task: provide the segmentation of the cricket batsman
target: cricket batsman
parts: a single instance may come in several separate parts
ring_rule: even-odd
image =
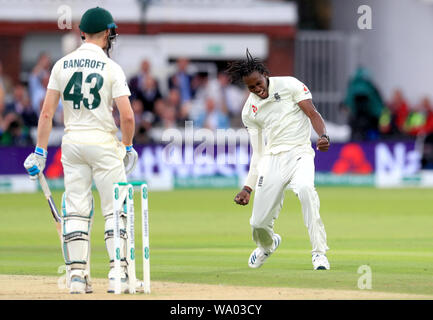
[[[105,241],[110,263],[108,292],[114,292],[113,221],[113,208],[112,197],[113,183],[127,181],[126,175],[134,169],[138,156],[132,145],[135,125],[133,112],[129,100],[130,93],[124,73],[119,65],[108,57],[116,36],[116,25],[111,14],[103,8],[97,7],[87,10],[83,15],[79,26],[84,43],[76,50],[57,61],[52,70],[38,124],[37,137],[37,144],[33,153],[23,163],[33,181],[43,172],[46,163],[48,139],[52,128],[52,119],[61,97],[64,110],[64,133],[61,146],[62,153],[61,160],[63,166],[65,190],[62,199],[61,211],[62,215],[62,244],[64,260],[70,271],[70,293],[92,293],[90,277],[90,234],[94,211],[94,202],[91,189],[93,180],[100,195],[102,212],[105,219]],[[127,290],[128,278],[124,248],[121,253],[122,267],[122,289]],[[121,141],[115,136],[118,129],[112,115],[114,101],[119,112],[120,118]],[[126,215],[121,220],[120,229],[126,229]],[[125,249],[126,245],[125,234],[122,238]]]
[[[264,64],[247,51],[247,60],[232,62],[227,70],[233,81],[242,81],[251,92],[242,110],[242,120],[248,131],[252,150],[249,172],[244,186],[233,200],[240,205],[248,205],[251,193],[255,189],[255,194],[251,219],[252,237],[258,247],[250,255],[248,265],[252,268],[259,268],[281,243],[281,236],[273,232],[273,226],[282,208],[285,188],[289,188],[296,194],[301,203],[304,223],[308,230],[312,249],[312,262],[314,270],[330,270],[330,265],[326,256],[327,246],[325,229],[319,213],[319,198],[314,185],[314,161],[315,153],[311,145],[311,126],[318,133],[317,149],[326,152],[330,146],[330,139],[326,132],[325,123],[313,104],[310,90],[301,82],[293,77],[270,77],[269,72]]]

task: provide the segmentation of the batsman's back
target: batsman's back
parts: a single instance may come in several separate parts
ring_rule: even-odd
[[[117,129],[112,114],[112,110],[113,98],[130,94],[125,75],[119,65],[109,58],[99,46],[91,43],[84,43],[81,47],[57,61],[53,68],[48,86],[48,89],[53,89],[59,91],[62,101],[64,112],[64,117],[65,133],[71,132],[97,130],[113,134],[117,133]]]

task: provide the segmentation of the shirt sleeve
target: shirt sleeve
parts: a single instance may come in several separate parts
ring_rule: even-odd
[[[60,92],[61,91],[60,84],[59,79],[58,81],[59,69],[60,64],[58,61],[52,68],[49,80],[47,87],[47,89],[50,89],[55,90]]]
[[[113,77],[112,92],[112,97],[115,98],[122,96],[129,96],[131,95],[126,78],[126,77],[123,71],[119,65],[115,64],[114,63],[113,69],[114,73]]]
[[[248,98],[244,105],[243,110],[242,108],[242,113],[241,118],[242,116],[242,121],[244,125],[247,129],[253,128],[257,129],[259,128],[258,126],[253,119],[251,119],[249,110],[251,110],[252,106],[250,99],[251,98]]]
[[[291,93],[295,102],[297,103],[304,100],[311,99],[312,99],[312,96],[310,91],[306,85],[297,79],[296,78],[292,78],[289,86]]]
[[[250,162],[250,166],[249,171],[244,184],[254,190],[258,177],[258,164],[264,153],[265,146],[262,131],[261,129],[252,128],[248,128],[249,138],[250,138],[250,142],[252,149],[252,154]]]

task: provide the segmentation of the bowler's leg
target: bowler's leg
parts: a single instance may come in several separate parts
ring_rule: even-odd
[[[253,239],[256,243],[258,248],[260,248],[265,252],[271,252],[272,250],[274,238],[274,232],[273,228],[275,219],[277,219],[282,207],[284,198],[284,182],[280,174],[278,158],[274,156],[265,156],[261,165],[260,172],[254,195],[253,209],[250,224],[252,228],[252,235]]]
[[[298,197],[301,203],[304,222],[305,226],[307,227],[312,247],[312,254],[325,254],[328,249],[325,229],[319,213],[320,203],[319,198],[314,186],[314,157],[309,154],[303,154],[297,163],[294,173],[290,182],[289,186]]]

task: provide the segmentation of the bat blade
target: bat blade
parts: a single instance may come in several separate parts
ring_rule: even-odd
[[[56,223],[56,228],[59,235],[60,237],[61,235],[61,218],[59,214],[58,210],[53,199],[49,188],[44,175],[42,174],[44,173],[40,173],[39,176],[39,181],[43,192],[47,200],[53,217]]]

